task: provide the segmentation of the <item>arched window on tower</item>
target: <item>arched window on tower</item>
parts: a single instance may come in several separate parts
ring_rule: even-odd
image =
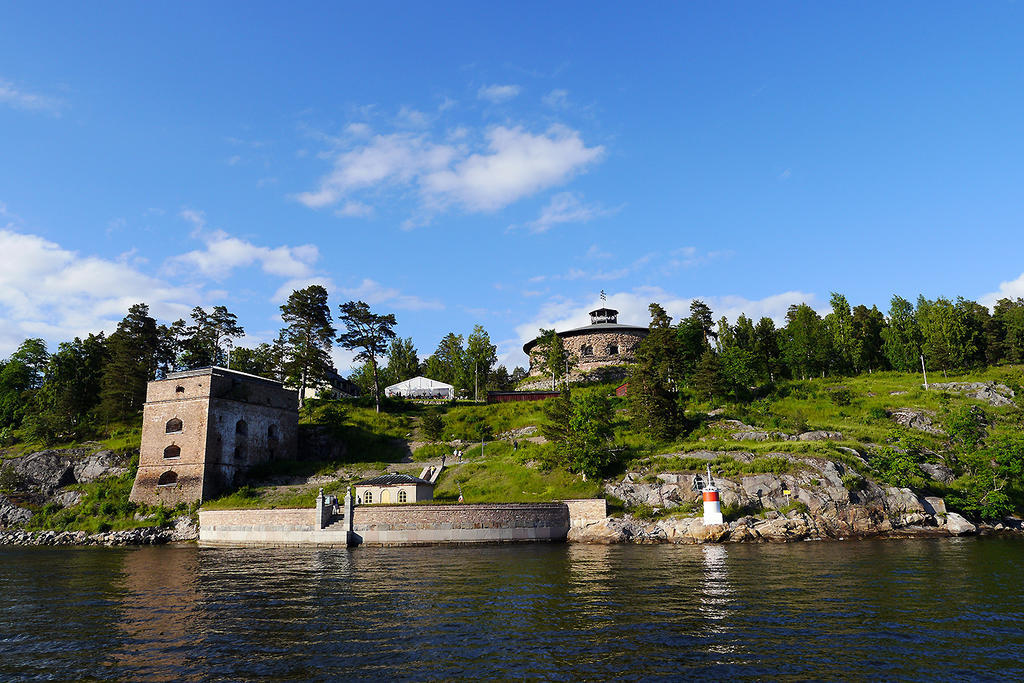
[[[584,357],[588,357],[593,356],[593,349],[592,345],[586,344],[581,349],[581,355]]]
[[[163,455],[164,459],[175,459],[180,457],[180,448],[176,445],[170,445],[164,449]]]
[[[614,343],[609,344],[607,348],[608,354],[613,356],[619,354],[619,349],[618,344]]]
[[[157,485],[160,486],[168,486],[166,487],[176,486],[178,482],[178,475],[173,471],[167,471],[160,475]]]
[[[177,418],[172,418],[166,422],[165,429],[165,433],[175,433],[183,431],[183,421]]]
[[[247,423],[243,420],[239,420],[236,424],[236,435],[247,436],[248,430]]]

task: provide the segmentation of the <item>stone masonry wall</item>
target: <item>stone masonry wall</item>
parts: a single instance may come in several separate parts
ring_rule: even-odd
[[[568,506],[569,512],[570,524],[571,528],[581,528],[591,524],[605,520],[607,516],[607,501],[604,499],[575,499],[562,501]]]
[[[568,354],[575,358],[577,364],[574,372],[587,372],[603,366],[622,365],[631,364],[635,359],[635,348],[646,335],[644,331],[624,330],[613,332],[596,332],[576,335],[563,338],[563,343]],[[543,374],[540,368],[544,360],[534,346],[530,354],[530,375]],[[608,347],[613,344],[618,345],[618,354],[608,354]],[[583,349],[586,345],[592,348],[592,355],[583,356]]]
[[[258,545],[304,545],[309,544],[346,545],[348,541],[346,532],[336,533],[320,531],[315,508],[296,509],[250,510],[199,510],[200,527],[199,542],[205,544]]]
[[[560,503],[538,503],[534,504],[491,504],[362,506],[356,507],[353,516],[353,533],[355,542],[370,545],[405,545],[455,543],[536,541],[557,541],[565,539],[569,528],[568,506]]]
[[[154,505],[161,504],[172,506],[183,501],[201,500],[203,493],[203,483],[205,475],[209,381],[209,376],[192,378],[187,382],[151,382],[147,394],[147,402],[144,406],[139,468],[130,497],[132,501]],[[160,477],[166,473],[174,473],[177,477],[177,484],[165,486],[158,485]],[[167,433],[167,423],[174,418],[181,421],[181,430]],[[180,450],[177,458],[165,458],[166,449],[174,445]],[[184,386],[187,391],[175,393],[175,386]]]
[[[237,483],[238,476],[251,466],[273,459],[291,459],[296,457],[297,431],[297,394],[275,382],[217,368],[180,373],[147,384],[147,401],[144,407],[139,471],[129,499],[136,502],[167,505],[204,500]],[[180,428],[167,432],[170,421],[180,421]],[[169,451],[167,447],[176,447],[178,452]]]

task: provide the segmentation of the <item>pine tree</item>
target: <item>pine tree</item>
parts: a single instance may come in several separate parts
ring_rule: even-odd
[[[389,341],[395,337],[394,327],[397,323],[394,314],[374,314],[364,301],[350,301],[341,305],[339,320],[347,330],[338,337],[338,342],[345,348],[358,351],[355,359],[365,361],[369,364],[373,379],[373,389],[376,411],[380,413],[380,385],[377,359],[385,353]]]
[[[328,294],[325,288],[319,285],[311,285],[301,290],[293,291],[285,304],[281,306],[282,319],[286,326],[282,331],[280,340],[283,353],[283,368],[290,384],[299,387],[299,408],[303,407],[306,389],[324,380],[329,372],[333,371],[333,363],[330,356],[333,338],[336,333],[328,303]]]
[[[140,303],[133,306],[108,339],[109,360],[104,369],[101,384],[101,411],[108,420],[120,421],[125,420],[139,412],[145,402],[147,382],[155,377],[159,358],[160,338],[156,322],[149,314],[148,306]]]

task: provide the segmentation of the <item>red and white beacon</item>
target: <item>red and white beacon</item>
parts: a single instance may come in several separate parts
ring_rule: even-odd
[[[710,471],[710,466],[707,467],[707,477],[703,484],[701,490],[703,502],[703,521],[705,525],[723,524],[724,520],[721,510],[721,506],[719,490],[712,477]]]

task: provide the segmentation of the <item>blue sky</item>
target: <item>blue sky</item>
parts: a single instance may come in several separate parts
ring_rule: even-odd
[[[327,285],[334,305],[356,297],[398,317],[398,333],[413,337],[424,358],[445,333],[484,324],[508,364],[525,362],[520,347],[540,327],[583,324],[603,288],[624,322],[647,323],[647,304],[656,300],[680,317],[693,297],[705,299],[717,314],[781,317],[789,303],[805,301],[825,311],[830,290],[886,310],[890,295],[965,296],[990,304],[999,296],[1024,296],[1021,226],[1024,147],[1024,7],[1015,3],[919,3],[829,3],[651,4],[635,9],[600,3],[366,3],[215,4],[5,3],[0,13],[0,356],[31,335],[55,342],[115,325],[130,304],[143,300],[168,323],[197,305],[225,305],[238,314],[253,344],[276,335],[278,307],[292,289],[315,281]]]

